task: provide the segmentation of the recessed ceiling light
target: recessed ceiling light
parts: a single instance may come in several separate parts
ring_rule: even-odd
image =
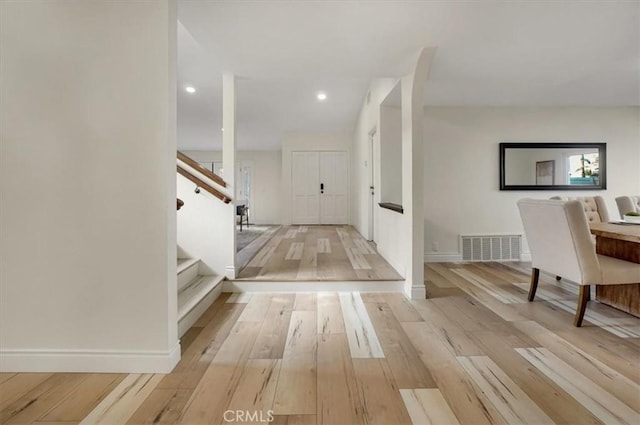
[[[186,88],[185,86],[185,91],[192,94],[196,92],[196,89],[195,88],[191,86],[187,86]]]
[[[322,92],[318,92],[320,93],[317,93],[317,98],[319,101],[323,101],[327,99],[327,97],[326,93]]]

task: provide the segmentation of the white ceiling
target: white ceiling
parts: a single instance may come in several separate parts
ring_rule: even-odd
[[[352,132],[369,83],[375,77],[400,77],[421,47],[437,46],[425,95],[427,105],[569,106],[640,105],[640,2],[636,1],[379,1],[198,1],[182,0],[179,4],[178,61],[178,80],[179,148],[184,149],[219,149],[221,145],[221,73],[231,72],[237,75],[237,141],[239,149],[278,150],[284,132]],[[319,89],[327,92],[328,101],[318,103],[314,96]],[[190,83],[198,90],[193,96],[184,92],[183,87]]]

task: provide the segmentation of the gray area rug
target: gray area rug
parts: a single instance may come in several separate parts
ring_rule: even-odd
[[[236,233],[236,244],[237,242],[236,252],[240,251],[247,246],[253,241],[269,230],[274,228],[278,226],[252,225],[251,225],[248,227],[244,226],[241,232],[237,226]]]

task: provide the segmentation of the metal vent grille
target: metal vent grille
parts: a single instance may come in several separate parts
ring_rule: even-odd
[[[521,235],[480,235],[478,236],[461,236],[462,256],[463,261],[520,261],[522,237]]]

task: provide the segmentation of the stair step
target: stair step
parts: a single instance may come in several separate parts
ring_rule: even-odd
[[[178,259],[177,270],[177,275],[178,279],[177,284],[178,292],[182,291],[189,283],[195,279],[198,274],[199,269],[200,259]]]
[[[222,292],[222,282],[225,276],[198,276],[186,286],[183,291],[178,294],[178,334],[180,338],[200,317],[213,303]]]

